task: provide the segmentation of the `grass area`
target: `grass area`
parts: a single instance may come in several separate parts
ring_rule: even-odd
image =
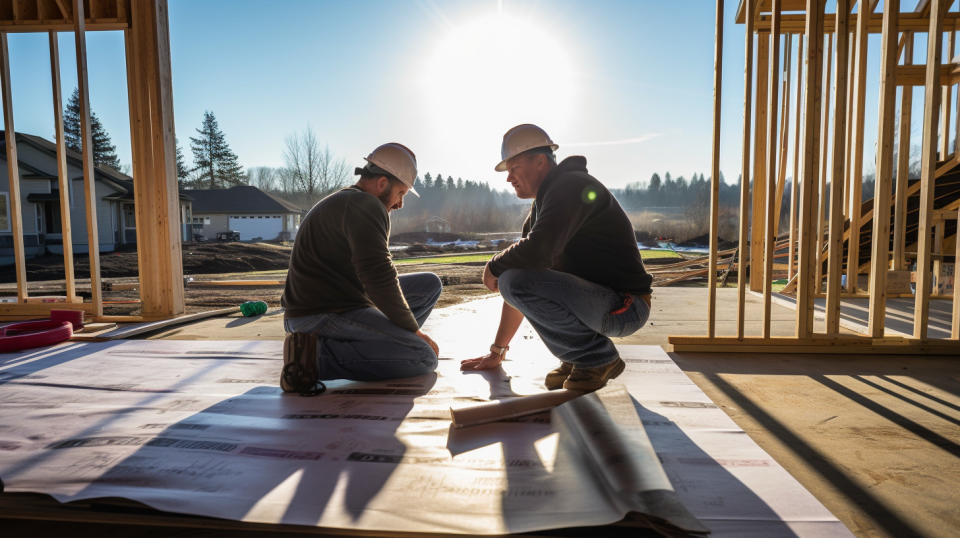
[[[421,258],[416,258],[398,259],[393,262],[397,265],[434,264],[447,264],[477,262],[487,262],[493,255],[489,253],[481,254],[445,255]]]
[[[486,262],[494,255],[489,253],[482,253],[480,254],[465,254],[445,255],[417,258],[394,259],[396,265],[435,264],[450,264],[476,262]],[[664,258],[681,258],[676,252],[669,250],[643,250],[641,253],[643,259]]]
[[[660,250],[642,250],[640,251],[642,259],[652,259],[673,258],[680,259],[681,257],[679,254],[671,250],[664,249]]]

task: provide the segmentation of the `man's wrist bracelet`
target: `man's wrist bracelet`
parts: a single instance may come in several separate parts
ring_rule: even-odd
[[[490,348],[490,352],[493,354],[500,355],[501,357],[505,354],[508,349],[509,351],[509,346],[500,346],[495,344],[491,344]]]

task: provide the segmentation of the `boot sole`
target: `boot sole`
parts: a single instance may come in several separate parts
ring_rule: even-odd
[[[318,372],[316,361],[316,338],[313,334],[299,333],[291,333],[285,337],[283,353],[284,363],[280,378],[280,386],[283,391],[299,393],[311,392],[316,389]]]

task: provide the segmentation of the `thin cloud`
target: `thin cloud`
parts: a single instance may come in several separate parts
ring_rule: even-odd
[[[567,147],[585,147],[602,146],[625,145],[643,143],[660,136],[660,133],[653,133],[637,137],[615,140],[583,142],[566,142],[561,145]]]

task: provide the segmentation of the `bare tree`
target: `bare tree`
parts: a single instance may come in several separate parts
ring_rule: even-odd
[[[261,166],[248,169],[249,184],[258,188],[264,191],[271,191],[278,190],[279,186],[278,170],[274,168]]]
[[[348,176],[348,169],[344,160],[335,158],[326,145],[322,150],[312,129],[308,126],[301,134],[295,133],[287,137],[284,158],[287,173],[294,189],[304,193],[311,197],[329,192],[338,188],[346,183]]]

